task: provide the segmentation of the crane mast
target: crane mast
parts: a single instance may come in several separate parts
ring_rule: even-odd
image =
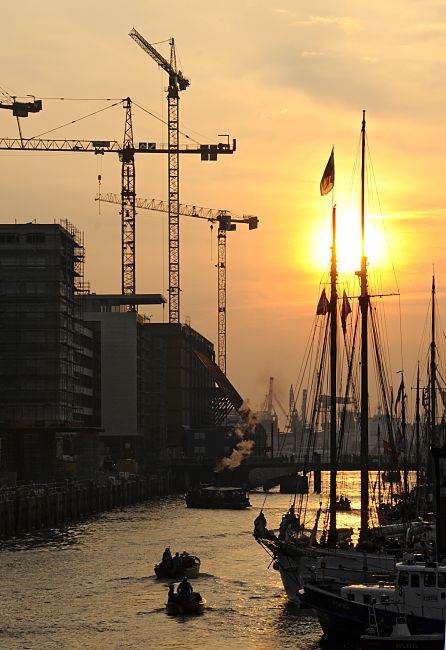
[[[247,224],[250,230],[258,228],[258,217],[251,215],[245,215],[241,218],[232,216],[228,211],[205,208],[183,204],[178,205],[179,215],[203,219],[213,223],[218,223],[218,262],[217,266],[218,274],[218,365],[222,372],[226,374],[226,334],[227,330],[226,315],[226,296],[227,292],[226,285],[226,232],[236,230],[236,223],[242,223]],[[137,198],[134,203],[136,208],[154,211],[169,212],[169,202],[155,199],[145,199]],[[111,193],[97,195],[94,199],[102,202],[119,203],[119,196]]]
[[[169,217],[169,323],[180,323],[180,292],[179,269],[179,155],[178,151],[179,135],[179,91],[185,90],[191,83],[176,68],[176,57],[174,39],[170,38],[170,63],[133,28],[129,35],[169,76],[169,83],[167,95],[168,101],[168,181]]]
[[[136,214],[135,203],[135,173],[134,150],[131,104],[130,98],[126,98],[124,105],[126,112],[124,138],[121,156],[122,157],[121,178],[121,233],[122,255],[122,295],[136,294],[135,264],[135,218]],[[137,306],[132,305],[130,310],[135,311]]]

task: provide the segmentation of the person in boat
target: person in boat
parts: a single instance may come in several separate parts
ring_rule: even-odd
[[[290,529],[294,532],[298,532],[301,528],[300,523],[300,519],[299,515],[296,515],[294,505],[291,505],[287,516],[288,520],[288,525]]]
[[[193,566],[194,565],[194,561],[192,557],[185,551],[183,551],[181,555],[182,563],[183,568],[188,568]]]
[[[189,582],[186,577],[183,577],[177,588],[177,594],[180,599],[188,599],[192,595],[193,591],[192,585]]]
[[[169,585],[168,598],[168,602],[174,602],[176,599],[175,591],[174,587],[174,583],[172,583]]]
[[[176,552],[175,555],[172,560],[172,569],[173,567],[174,571],[179,570],[182,568],[183,564],[182,558],[179,553],[180,552]]]
[[[163,552],[162,561],[163,564],[169,567],[172,565],[172,557],[170,549],[170,547],[166,547],[165,551]]]

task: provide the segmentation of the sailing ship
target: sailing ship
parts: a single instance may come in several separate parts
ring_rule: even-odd
[[[385,421],[388,427],[387,436],[395,447],[392,417],[392,407],[385,384],[385,369],[377,351],[377,326],[371,306],[365,250],[365,152],[366,144],[365,115],[364,111],[361,132],[361,267],[357,275],[360,283],[359,308],[358,319],[361,325],[360,360],[360,396],[359,400],[360,424],[360,523],[359,538],[354,546],[349,532],[339,528],[337,518],[339,457],[345,428],[345,413],[353,383],[353,348],[346,352],[348,366],[343,400],[344,407],[338,427],[337,364],[338,311],[336,240],[336,206],[332,204],[332,250],[330,272],[330,299],[322,292],[317,311],[318,316],[328,314],[324,331],[324,341],[330,341],[329,375],[330,379],[330,420],[329,424],[330,476],[328,515],[322,534],[318,539],[318,524],[323,508],[319,508],[315,523],[311,529],[305,525],[306,503],[303,496],[299,497],[296,508],[301,522],[300,529],[277,536],[270,531],[254,530],[254,536],[273,558],[273,565],[280,573],[288,599],[300,605],[300,587],[309,580],[321,575],[347,584],[358,581],[370,581],[373,575],[389,576],[394,573],[396,559],[402,555],[403,545],[408,536],[412,538],[426,530],[424,523],[418,520],[408,523],[394,523],[391,531],[378,524],[374,525],[370,518],[369,485],[369,434],[368,430],[369,402],[368,351],[369,330],[369,318],[372,324],[371,337],[374,344],[375,360],[382,381],[381,394]],[[344,291],[341,318],[344,340],[346,316],[352,311]],[[314,406],[311,416],[310,432],[315,430],[316,410]],[[316,382],[321,386],[322,362],[316,373]],[[305,474],[311,467],[311,460],[307,453]],[[334,161],[332,160],[332,171],[330,189],[334,186]],[[385,547],[390,541],[393,548],[386,552]],[[326,168],[321,184],[321,194],[326,176]],[[356,327],[353,342],[356,338]]]

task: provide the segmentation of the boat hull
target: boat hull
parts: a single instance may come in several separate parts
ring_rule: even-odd
[[[444,650],[444,634],[434,634],[430,635],[391,636],[389,637],[363,635],[360,639],[360,650]]]
[[[196,578],[199,576],[200,566],[200,561],[198,558],[194,558],[194,565],[190,567],[178,567],[180,568],[169,567],[161,563],[154,566],[154,570],[156,577],[162,579],[179,579],[184,577],[191,578]]]
[[[203,614],[206,602],[199,594],[192,594],[191,599],[177,599],[166,603],[166,613],[171,616],[179,615],[182,616],[193,616]]]
[[[388,576],[393,575],[395,568],[395,556],[382,553],[366,553],[351,549],[330,549],[318,547],[300,547],[296,544],[283,542],[277,540],[259,540],[269,551],[275,559],[274,568],[279,571],[284,588],[289,600],[297,605],[301,605],[300,590],[308,581],[318,578],[323,579],[332,579],[344,584],[375,581],[373,576]]]

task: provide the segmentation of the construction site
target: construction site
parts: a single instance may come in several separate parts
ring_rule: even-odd
[[[183,459],[230,456],[240,439],[229,434],[238,425],[260,454],[266,447],[264,427],[246,425],[248,410],[242,397],[226,375],[226,348],[227,234],[244,224],[249,231],[258,228],[259,218],[252,215],[237,216],[228,211],[180,204],[180,156],[196,154],[205,163],[236,152],[236,141],[224,135],[224,141],[213,143],[180,144],[179,96],[191,83],[177,67],[174,39],[170,39],[170,61],[164,57],[133,28],[129,37],[168,75],[167,102],[167,144],[134,140],[131,98],[121,100],[125,113],[123,141],[23,138],[20,121],[44,109],[44,102],[36,98],[21,100],[2,90],[0,107],[11,112],[19,128],[19,138],[0,138],[0,151],[89,153],[100,157],[110,153],[118,158],[121,169],[121,193],[101,193],[101,174],[96,201],[120,205],[121,227],[121,290],[97,294],[84,276],[85,251],[89,247],[80,228],[64,219],[45,223],[2,223],[0,229],[0,480],[6,491],[15,486],[52,484],[62,481],[93,481],[96,486],[107,479],[128,480],[159,476],[164,491],[182,488],[176,483],[178,463]],[[181,320],[180,221],[185,218],[199,219],[217,228],[218,251],[215,314],[216,345],[190,326],[189,319]],[[163,213],[168,221],[168,292],[138,293],[136,286],[136,214],[144,209]],[[136,197],[135,187],[135,154],[167,156],[168,201]],[[140,311],[143,307],[167,304],[169,322],[157,323]],[[147,489],[134,491],[148,496]]]

